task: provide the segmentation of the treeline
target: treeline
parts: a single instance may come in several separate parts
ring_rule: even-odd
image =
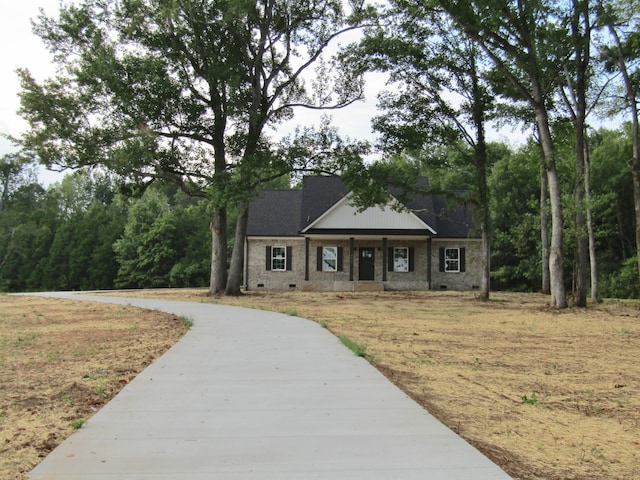
[[[493,233],[491,264],[492,287],[498,289],[525,291],[539,291],[542,283],[540,185],[540,148],[537,142],[532,141],[515,153],[500,149],[491,155],[494,159],[488,180]],[[589,139],[591,151],[591,197],[589,201],[593,219],[594,239],[598,270],[599,297],[636,298],[640,296],[636,253],[633,181],[629,161],[631,157],[632,141],[628,128],[617,130],[602,130],[592,133]],[[577,229],[574,221],[576,208],[584,208],[584,205],[577,205],[572,191],[576,175],[574,167],[575,153],[570,141],[563,141],[558,138],[558,169],[563,193],[562,198],[564,218],[565,286],[570,294],[575,293],[578,262],[576,245],[578,236],[586,236],[588,232]]]
[[[7,187],[2,193],[3,205],[0,215],[0,291],[76,290],[200,286],[208,286],[210,267],[210,236],[206,203],[186,196],[169,184],[156,184],[146,190],[140,198],[129,198],[122,195],[110,176],[79,171],[66,176],[61,182],[45,188],[20,171],[3,184]]]
[[[187,196],[171,183],[155,182],[136,198],[125,196],[116,181],[109,175],[81,170],[68,175],[60,182],[46,188],[36,182],[28,165],[16,163],[14,156],[2,158],[2,200],[0,211],[0,291],[76,290],[169,287],[203,287],[209,285],[211,258],[211,204],[205,200]],[[489,145],[490,169],[488,179],[493,230],[491,265],[492,289],[539,292],[541,283],[540,150],[538,143],[532,141],[517,149],[494,143]],[[634,238],[635,233],[633,187],[629,164],[632,142],[628,130],[599,130],[590,135],[592,167],[592,191],[591,200],[602,297],[637,298],[640,294]],[[433,168],[433,159],[422,159],[422,173],[429,175],[433,188],[451,190],[472,189],[471,176],[465,169],[466,162],[457,160],[461,149],[449,148],[441,153],[448,168]],[[565,269],[574,272],[576,232],[573,220],[574,198],[568,194],[563,198],[565,219]],[[569,193],[574,182],[573,152],[569,141],[559,152],[558,161],[563,190]],[[566,275],[567,291],[573,290],[573,275]],[[231,227],[235,222],[235,215],[227,219]],[[233,241],[230,237],[227,250],[231,252]]]

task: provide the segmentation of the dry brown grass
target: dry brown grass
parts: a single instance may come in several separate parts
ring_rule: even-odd
[[[54,448],[73,432],[72,422],[89,418],[135,376],[179,339],[187,331],[182,323],[173,315],[136,309],[131,307],[35,297],[0,296],[0,478],[7,480],[21,479]]]
[[[493,293],[490,302],[481,302],[471,294],[450,292],[358,293],[250,293],[237,298],[210,298],[201,290],[162,290],[127,293],[131,295],[220,303],[285,312],[316,320],[338,335],[344,335],[367,346],[366,355],[377,368],[424,407],[498,463],[516,479],[640,479],[640,302],[608,302],[585,309],[570,309],[559,312],[546,308],[547,296]],[[55,378],[72,363],[41,361],[47,341],[58,330],[65,332],[66,343],[85,347],[93,342],[92,327],[65,330],[64,322],[71,322],[78,306],[63,300],[46,300],[68,314],[48,333],[33,338],[23,321],[11,333],[0,342],[20,343],[16,336],[19,331],[39,348],[19,347],[20,354],[31,359],[42,376],[24,386],[22,380],[6,380],[3,365],[2,392],[9,386],[11,404],[27,403],[29,398],[40,398],[37,408],[22,410],[35,418],[19,435],[24,445],[47,441],[53,421],[44,400],[58,402],[70,385],[88,383],[82,390],[91,394],[95,384],[83,377],[97,368],[92,356],[83,359],[84,364],[71,379],[41,395],[44,383]],[[101,318],[121,318],[123,323],[96,338],[108,339],[114,332],[132,325],[140,313],[127,307],[84,304],[88,310],[115,309]],[[33,312],[46,311],[45,318],[32,313],[29,324],[44,326],[52,322],[48,306],[32,307]],[[138,337],[135,352],[146,352],[146,338],[153,339],[156,329],[139,326],[148,333]],[[131,347],[116,343],[106,349],[109,358],[122,351],[135,356]],[[7,331],[6,297],[0,297],[2,334]],[[0,478],[22,478],[3,475],[7,447],[0,444]],[[0,441],[4,443],[8,414],[0,411]],[[79,413],[62,413],[68,419],[77,417]],[[67,431],[55,434],[57,442]],[[171,339],[164,337],[163,349]],[[3,351],[0,362],[7,361]]]

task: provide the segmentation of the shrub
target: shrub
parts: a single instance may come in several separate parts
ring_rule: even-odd
[[[600,286],[602,296],[610,298],[640,298],[640,280],[638,272],[638,268],[637,257],[633,256],[624,262],[619,270],[603,278]]]

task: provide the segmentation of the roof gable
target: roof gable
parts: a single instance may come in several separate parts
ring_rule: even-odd
[[[384,206],[370,207],[360,213],[357,208],[352,205],[350,201],[352,195],[348,194],[340,200],[317,219],[302,230],[303,233],[311,229],[316,230],[370,230],[374,225],[376,229],[387,230],[427,230],[432,233],[436,233],[434,229],[410,211],[402,211],[394,207],[394,201]]]

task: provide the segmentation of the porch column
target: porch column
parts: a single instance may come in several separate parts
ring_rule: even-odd
[[[245,263],[244,268],[244,286],[245,290],[249,290],[249,263],[247,260],[249,257],[249,243],[247,239],[245,237],[244,254]]]
[[[355,242],[353,237],[352,236],[349,240],[349,281],[353,282],[354,280],[354,254]]]
[[[310,240],[307,236],[305,239],[305,281],[309,281],[309,256],[310,244]]]
[[[385,236],[382,240],[382,271],[383,273],[382,278],[382,282],[387,281],[387,267],[388,263],[387,254],[388,250],[387,245],[387,239]]]
[[[432,283],[432,260],[431,256],[432,250],[432,238],[428,236],[427,241],[427,275],[428,289],[431,290],[432,288],[431,281]]]

